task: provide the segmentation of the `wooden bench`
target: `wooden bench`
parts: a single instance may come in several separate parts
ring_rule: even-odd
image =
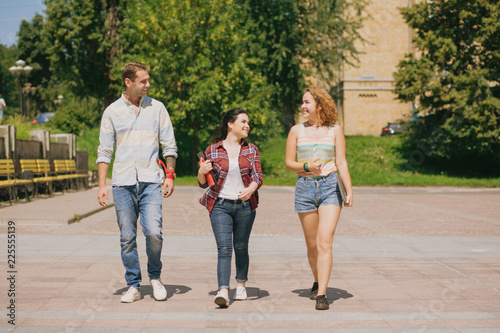
[[[15,174],[15,170],[13,160],[9,159],[0,159],[0,176],[7,179],[0,179],[0,188],[8,188],[9,200],[10,205],[12,205],[12,198],[15,197],[15,180],[14,178]]]
[[[52,196],[53,190],[53,186],[54,176],[52,176],[52,173],[50,165],[49,160],[43,159],[36,159],[37,169],[37,176],[34,181],[38,184],[44,183],[46,185],[48,194]]]
[[[52,190],[52,182],[54,181],[54,177],[50,175],[51,171],[50,169],[50,165],[48,160],[22,159],[20,161],[21,171],[33,171],[33,183],[35,186],[35,195],[39,196],[39,192],[38,189],[42,184],[46,186],[48,194],[51,195],[53,191]]]
[[[77,190],[79,190],[79,181],[83,181],[85,188],[88,188],[88,174],[83,174],[77,173],[75,161],[67,159],[69,160],[54,160],[54,170],[60,180],[64,180],[68,183],[73,182]]]
[[[67,171],[71,173],[72,177],[78,180],[82,180],[83,184],[86,189],[88,189],[88,174],[80,173],[76,170],[76,164],[75,160],[68,159],[66,160],[65,160]]]
[[[63,184],[62,189],[63,194],[68,184],[71,186],[71,182],[74,181],[74,180],[71,175],[68,171],[66,165],[65,160],[53,160],[54,170],[55,175],[54,178],[61,182]],[[75,185],[76,187],[76,182]]]
[[[6,179],[0,181],[0,187],[3,188],[8,187],[9,193],[9,202],[12,206],[12,198],[17,199],[17,191],[18,187],[23,187],[25,191],[25,195],[26,201],[30,201],[28,190],[28,185],[33,184],[33,181],[30,179],[20,179],[18,174],[16,174],[15,169],[14,163],[12,159],[2,159],[0,162],[0,175],[4,176]]]

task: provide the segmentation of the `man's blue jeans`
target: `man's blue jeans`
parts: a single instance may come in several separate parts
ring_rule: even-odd
[[[248,244],[251,231],[255,217],[255,211],[251,212],[251,206],[249,201],[242,201],[234,202],[230,200],[218,199],[210,215],[212,227],[216,240],[218,252],[217,274],[218,280],[218,288],[229,288],[229,283],[231,272],[231,262],[233,247],[234,246],[236,269],[236,278],[237,282],[246,282],[248,273],[249,265]]]
[[[139,216],[143,233],[146,239],[146,251],[148,258],[148,263],[147,268],[150,279],[156,279],[160,277],[162,267],[161,254],[163,240],[162,235],[162,196],[160,184],[139,182],[135,185],[129,186],[113,186],[112,192],[116,210],[117,220],[120,230],[121,253],[122,261],[126,270],[125,278],[128,286],[133,286],[138,289],[142,280],[136,241],[137,231],[137,221]]]

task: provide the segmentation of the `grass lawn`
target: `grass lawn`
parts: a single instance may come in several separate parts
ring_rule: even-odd
[[[444,174],[423,174],[400,170],[400,166],[408,162],[397,152],[401,144],[401,138],[396,136],[384,137],[362,136],[347,136],[346,141],[346,157],[348,162],[353,185],[358,186],[468,186],[491,187],[500,187],[500,178],[477,178],[455,177]],[[295,185],[296,175],[285,168],[285,152],[286,138],[279,137],[268,141],[264,146],[260,148],[263,171],[265,175],[264,181],[266,185]]]
[[[388,137],[356,136],[346,137],[346,153],[352,180],[354,186],[460,186],[483,187],[500,187],[500,178],[477,178],[455,177],[444,174],[425,174],[399,170],[401,166],[407,162],[398,151],[401,141],[397,136]],[[263,147],[259,146],[265,185],[284,186],[294,186],[297,178],[295,173],[285,170],[285,153],[286,137],[278,137],[270,140]],[[95,165],[96,152],[90,148],[93,140],[79,138],[81,145],[79,149],[89,151],[89,166]],[[186,176],[179,176],[176,180],[176,185],[197,185],[196,174]],[[98,128],[90,131],[93,137],[98,136]]]
[[[483,187],[500,187],[500,178],[478,178],[449,176],[445,173],[437,174],[402,171],[401,166],[407,162],[401,155],[398,150],[401,145],[401,138],[396,136],[384,137],[362,136],[347,136],[346,141],[346,153],[352,180],[354,186],[460,186]],[[286,137],[276,137],[269,140],[263,145],[259,147],[260,151],[265,185],[294,185],[297,178],[295,173],[285,170],[285,153]],[[89,168],[92,170],[96,169],[95,161],[97,157],[97,152],[99,128],[94,128],[77,137],[77,150],[89,151]],[[22,138],[29,138],[29,131],[35,129],[48,129],[53,133],[57,133],[46,126],[35,126],[30,123],[25,123],[16,119],[9,119],[17,128],[17,137]],[[187,176],[179,176],[176,180],[177,185],[197,185],[196,174]]]

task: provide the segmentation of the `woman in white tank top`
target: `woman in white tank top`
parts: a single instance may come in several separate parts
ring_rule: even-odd
[[[345,155],[345,140],[342,129],[337,123],[338,115],[333,99],[325,90],[317,88],[307,88],[303,97],[303,102],[301,106],[303,118],[308,121],[292,127],[289,133],[286,146],[286,169],[298,173],[298,178],[295,191],[295,208],[302,225],[306,242],[308,259],[314,278],[314,283],[308,298],[316,300],[316,309],[325,310],[330,307],[326,296],[328,282],[330,278],[332,263],[332,244],[335,231],[340,215],[343,203],[346,208],[353,205],[353,196],[351,180]],[[337,174],[345,186],[345,199],[341,194]]]

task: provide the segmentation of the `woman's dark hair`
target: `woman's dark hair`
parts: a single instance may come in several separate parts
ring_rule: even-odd
[[[248,115],[248,112],[244,109],[239,108],[235,108],[226,112],[226,113],[222,119],[221,125],[216,129],[213,139],[214,144],[215,143],[225,139],[227,137],[228,133],[228,123],[234,123],[237,119],[239,114],[244,114]]]

